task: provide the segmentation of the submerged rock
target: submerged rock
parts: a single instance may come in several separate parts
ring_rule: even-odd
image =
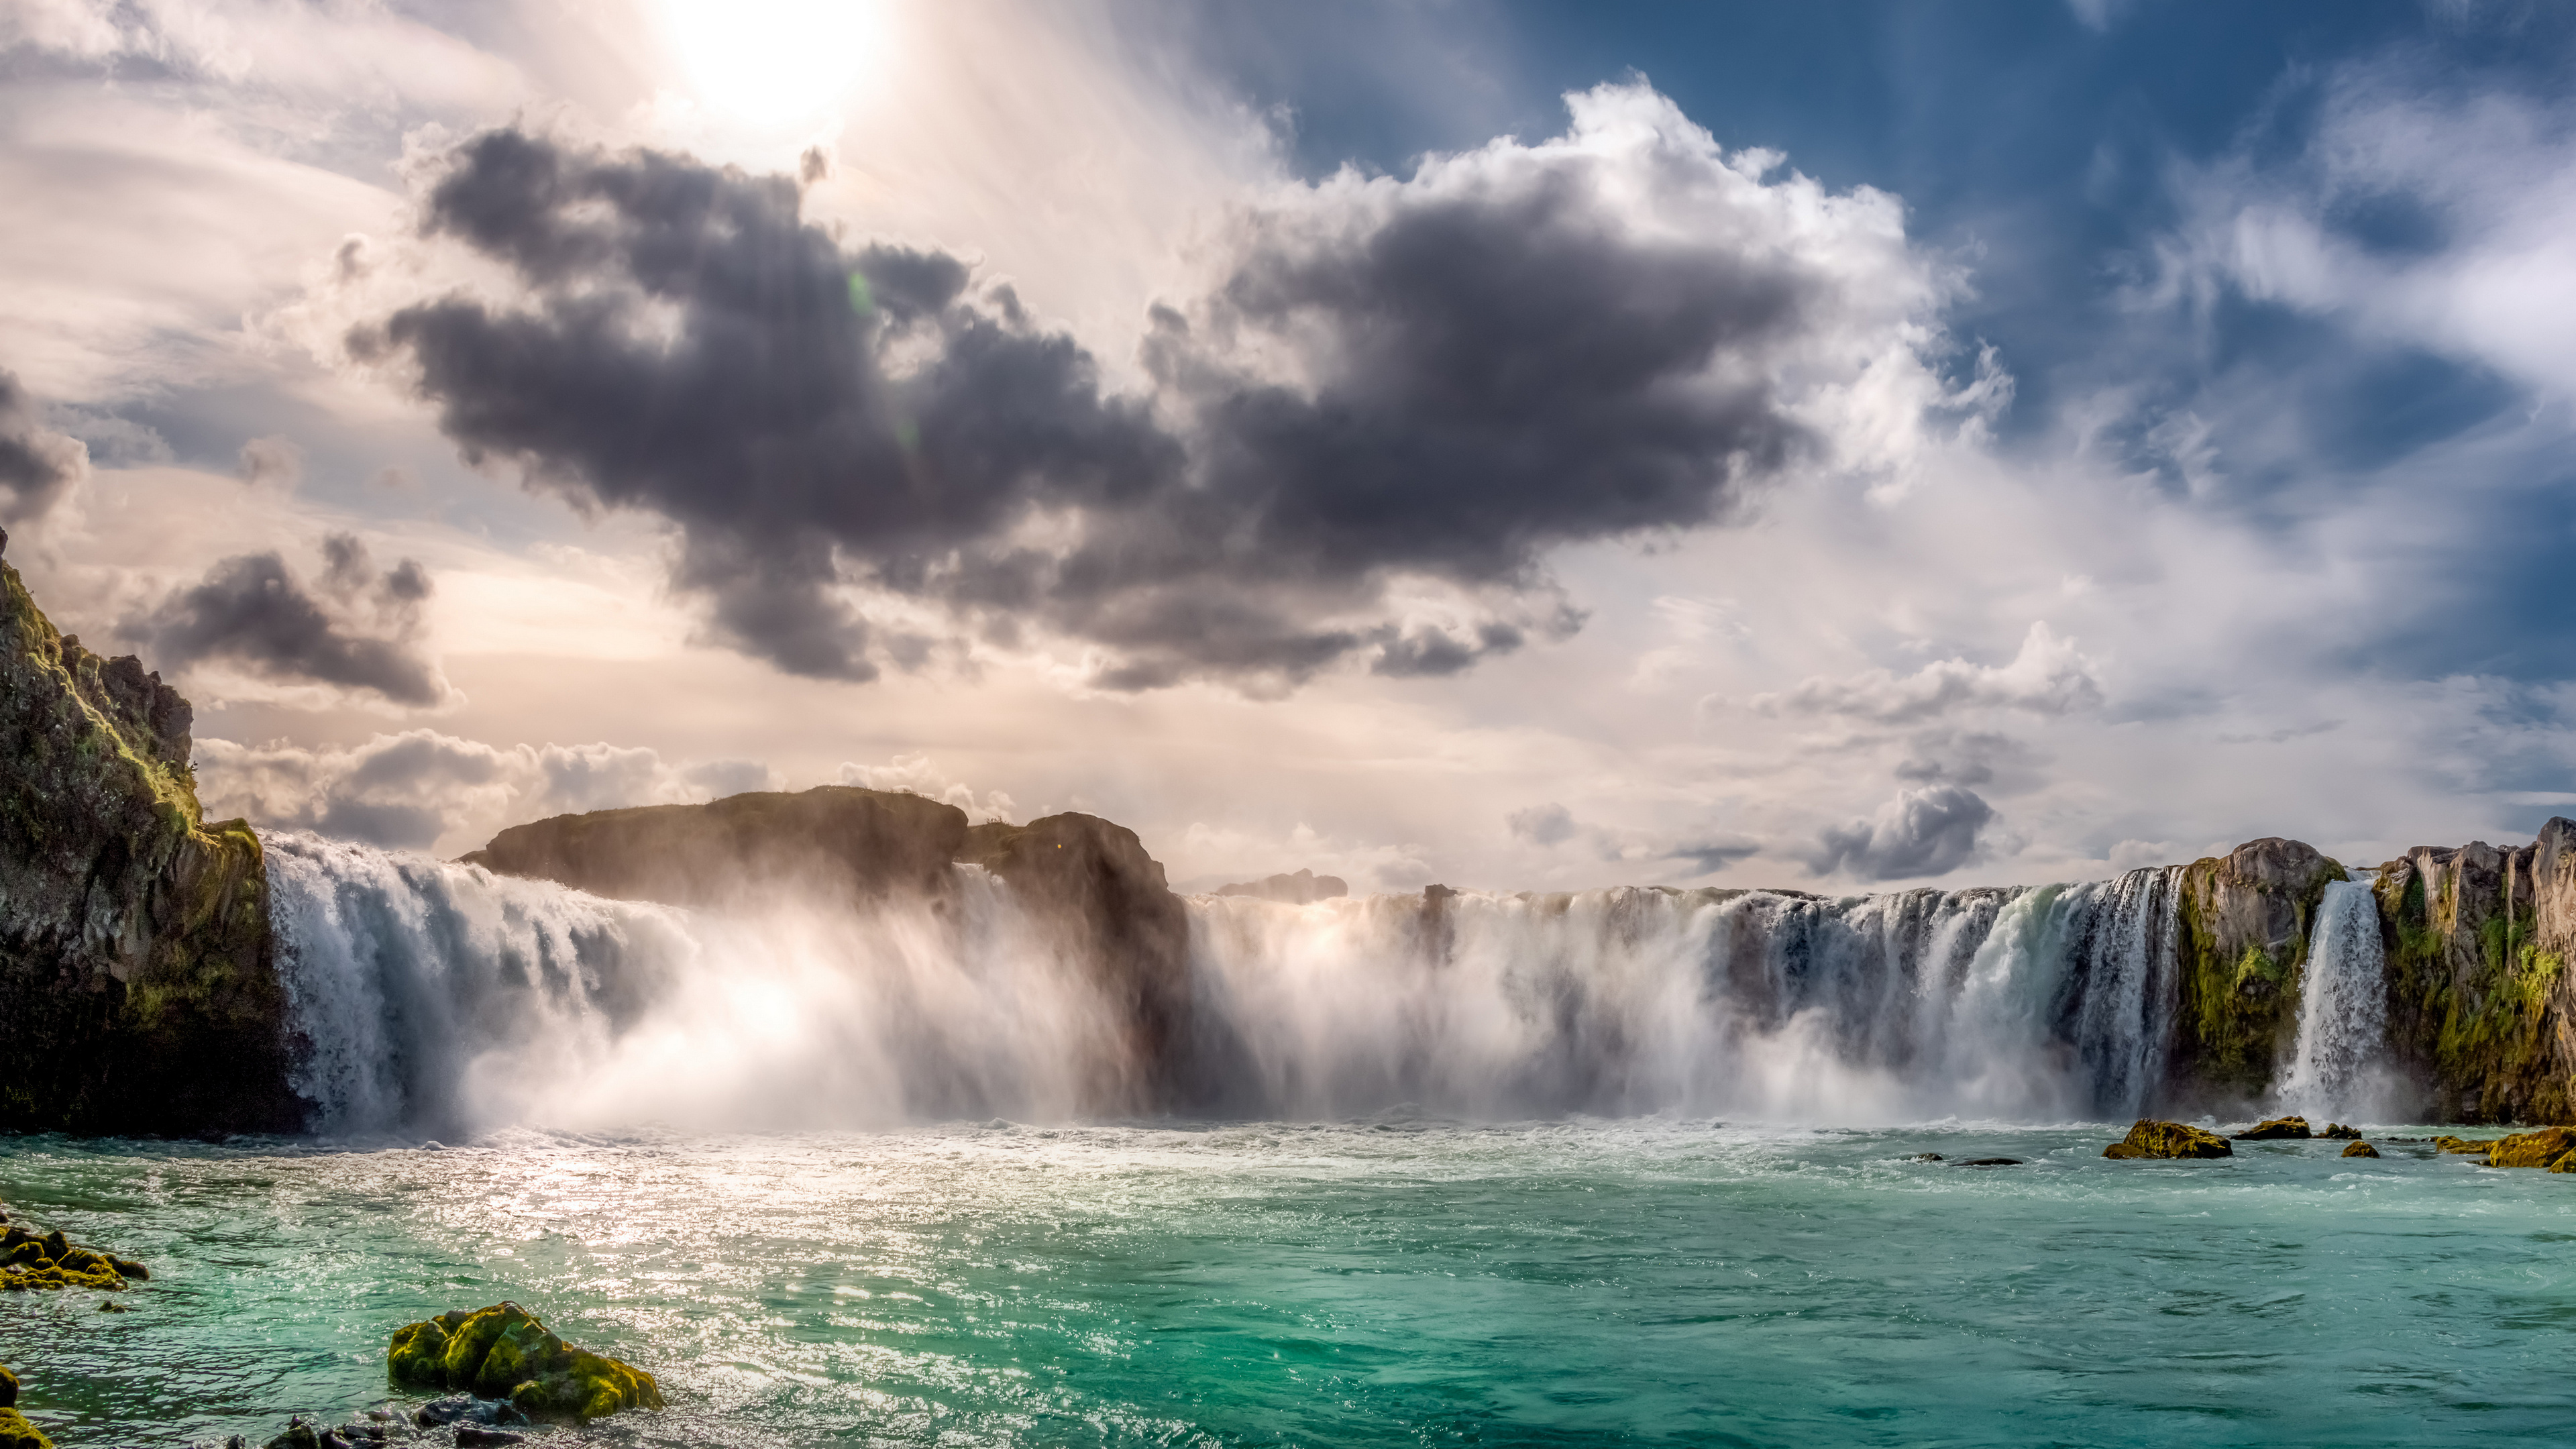
[[[1945,1160],[1942,1154],[1934,1152],[1925,1152],[1912,1155],[1908,1160],[1926,1162],[1941,1162]]]
[[[2378,1158],[2382,1155],[2369,1143],[2361,1141],[2353,1141],[2346,1146],[2340,1155],[2345,1158]]]
[[[664,1400],[653,1377],[618,1360],[567,1345],[522,1308],[507,1302],[480,1310],[458,1310],[403,1327],[393,1335],[388,1352],[389,1376],[398,1384],[465,1390],[486,1398],[505,1399],[532,1417],[587,1421],[635,1407],[663,1408]]]
[[[2106,1147],[2102,1156],[2115,1159],[2164,1159],[2215,1158],[2233,1156],[2233,1149],[2228,1139],[2200,1128],[2181,1123],[2139,1119],[2123,1141]]]
[[[2447,1154],[2482,1155],[2489,1153],[2499,1139],[2470,1140],[2444,1134],[2433,1139],[2438,1152]]]
[[[2232,1134],[2234,1140],[2304,1140],[2313,1136],[2305,1117],[2290,1116],[2262,1121],[2247,1130]]]
[[[2024,1165],[2024,1160],[2005,1157],[1983,1158],[1962,1160],[1952,1165],[1969,1168],[1985,1168]]]
[[[2495,1142],[2488,1154],[2488,1165],[2499,1168],[2531,1167],[2546,1168],[2576,1149],[2576,1129],[2562,1126],[2509,1135]]]

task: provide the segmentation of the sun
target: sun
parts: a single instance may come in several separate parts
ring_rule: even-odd
[[[660,8],[688,84],[708,107],[759,126],[809,122],[833,111],[882,60],[882,16],[875,0],[661,0]]]

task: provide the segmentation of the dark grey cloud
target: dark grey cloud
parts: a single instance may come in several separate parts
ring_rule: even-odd
[[[1976,857],[1981,830],[1996,817],[1993,808],[1975,792],[1957,785],[1939,784],[1919,790],[1902,790],[1870,819],[1823,831],[1818,848],[1806,856],[1807,866],[1818,875],[1844,871],[1869,882],[1941,875]]]
[[[44,427],[38,407],[12,372],[0,369],[0,525],[18,526],[41,518],[58,505],[89,472],[88,450],[82,442]]]
[[[216,658],[242,664],[265,677],[287,682],[318,682],[376,694],[394,703],[422,707],[444,703],[450,691],[443,675],[417,645],[420,610],[433,585],[416,560],[403,560],[390,572],[379,573],[360,539],[339,533],[324,541],[325,568],[317,589],[308,589],[275,551],[224,558],[197,583],[174,591],[153,607],[121,623],[119,632],[153,653],[162,668],[179,669]]]
[[[1235,214],[1206,294],[1153,310],[1143,355],[1152,395],[1111,396],[1082,345],[1034,323],[1014,295],[943,252],[844,241],[801,215],[800,175],[754,175],[672,154],[589,150],[511,128],[463,141],[423,196],[422,229],[501,264],[524,289],[516,302],[457,294],[408,306],[351,334],[355,356],[403,364],[469,460],[515,463],[531,485],[590,508],[647,510],[679,529],[675,584],[702,601],[710,635],[798,675],[863,680],[897,655],[850,594],[881,589],[939,602],[983,638],[1018,639],[1024,626],[1106,647],[1099,683],[1133,690],[1210,677],[1283,688],[1348,658],[1394,676],[1444,675],[1582,623],[1546,575],[1546,552],[1566,543],[1730,521],[1809,441],[1770,379],[1851,309],[1757,200],[1762,184],[1724,166],[1703,135],[1654,146],[1489,147],[1400,180],[1341,177]],[[1698,233],[1639,212],[1661,193],[1734,196],[1744,211]],[[1449,592],[1439,622],[1406,616],[1389,587],[1404,580]]]

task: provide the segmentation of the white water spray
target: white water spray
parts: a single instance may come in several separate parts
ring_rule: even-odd
[[[2325,886],[2305,975],[2293,1061],[2283,1080],[2280,1095],[2284,1108],[2321,1120],[2356,1119],[2375,1114],[2387,1089],[2382,1066],[2386,1040],[2384,957],[2377,907],[2368,880],[2332,882]]]
[[[2056,1120],[2134,1116],[2160,1085],[2171,1026],[2177,870],[2159,868],[2091,884],[2030,890],[1919,890],[1833,900],[1794,892],[1626,889],[1559,895],[1388,896],[1285,905],[1247,898],[1192,899],[1185,1079],[1197,1095],[1172,1109],[1236,1117],[1340,1118],[1399,1108],[1478,1118],[1665,1112],[1854,1125],[1944,1117]],[[296,1082],[335,1131],[465,1131],[500,1125],[860,1126],[962,1116],[1057,1120],[1135,1111],[1132,1005],[1111,980],[1084,968],[996,877],[960,866],[947,900],[713,912],[639,905],[307,836],[277,835],[268,849],[285,979],[306,1052]]]

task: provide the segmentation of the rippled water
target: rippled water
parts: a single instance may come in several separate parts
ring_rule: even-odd
[[[2107,1163],[2096,1156],[2115,1128],[1786,1131],[1658,1121],[1481,1127],[1393,1120],[1357,1125],[1052,1130],[997,1124],[900,1133],[714,1138],[513,1134],[450,1149],[0,1140],[0,1198],[153,1266],[126,1314],[98,1313],[96,1294],[0,1298],[0,1353],[27,1382],[22,1406],[64,1445],[171,1444],[275,1433],[291,1411],[340,1416],[385,1399],[381,1351],[392,1327],[440,1310],[515,1298],[571,1338],[659,1373],[672,1408],[609,1421],[557,1444],[1844,1444],[2565,1443],[2576,1426],[2576,1178],[2489,1170],[2396,1145],[2378,1162],[2339,1159],[2337,1143],[2249,1144],[2225,1163]],[[2031,1158],[2020,1168],[1978,1170],[1904,1160],[1918,1151]]]

